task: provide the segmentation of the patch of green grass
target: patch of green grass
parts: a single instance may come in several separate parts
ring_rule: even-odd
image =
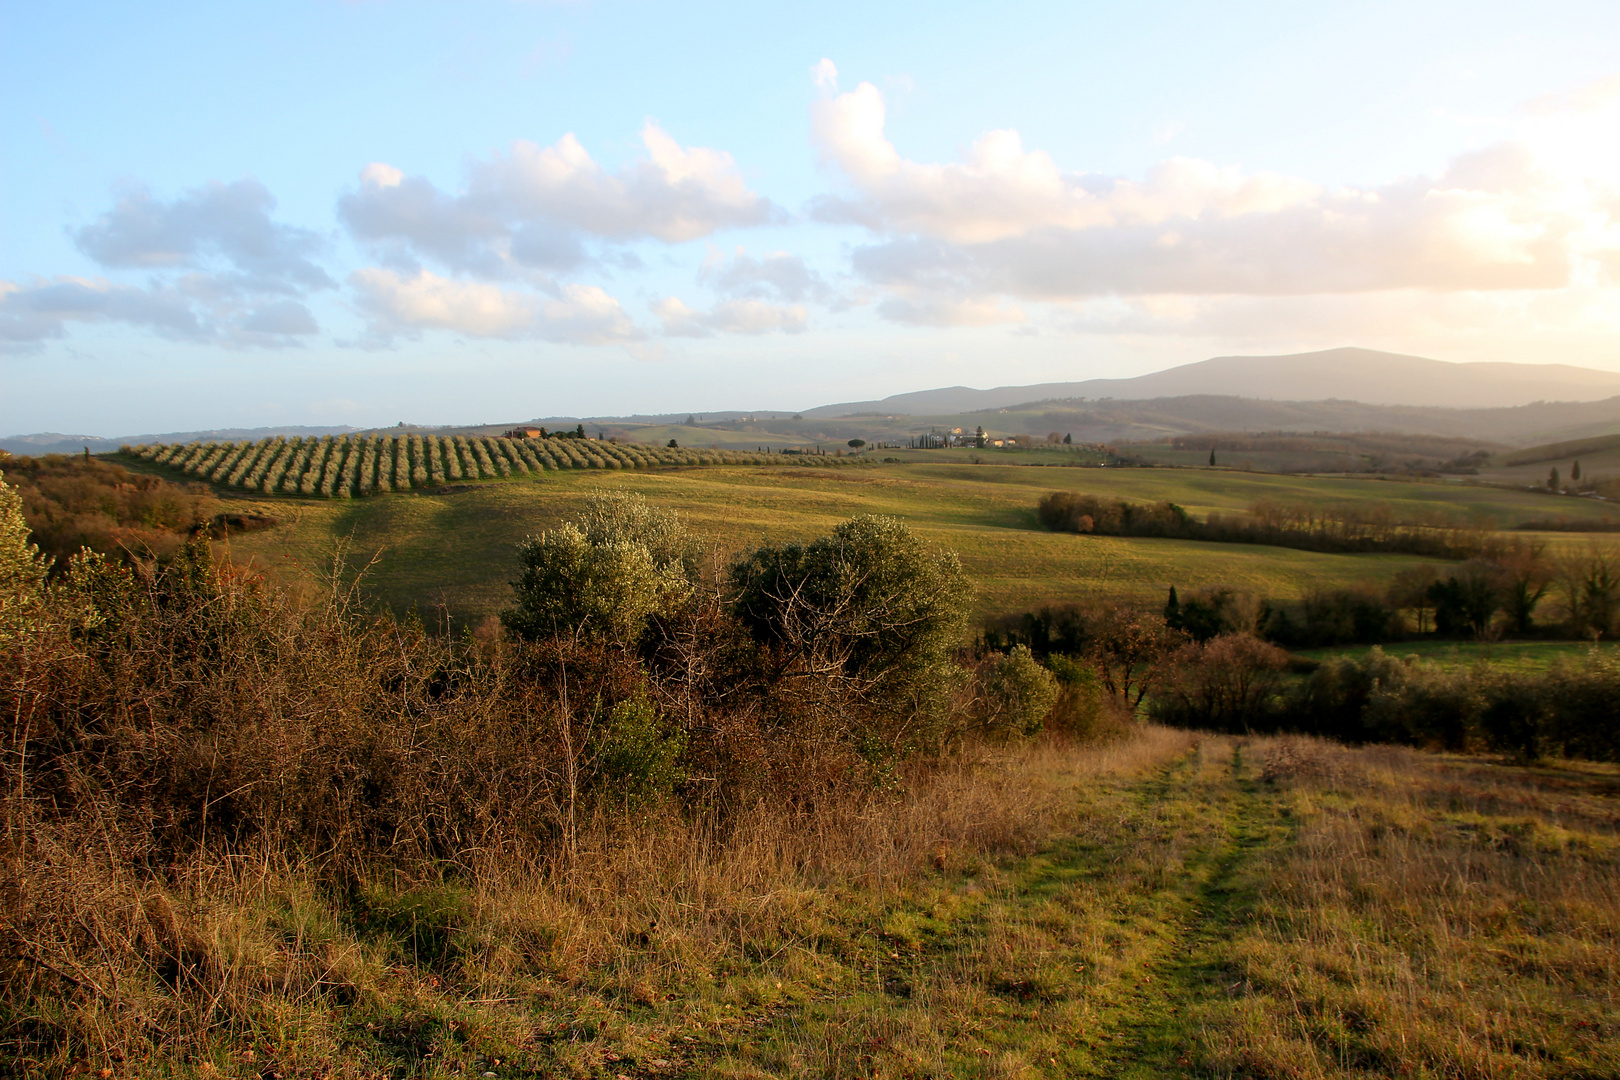
[[[1259,854],[1287,843],[1291,825],[1242,767],[1240,754],[1227,742],[1212,742],[1139,783],[1090,792],[1080,832],[1025,860],[966,880],[949,876],[919,884],[887,918],[886,928],[906,912],[927,922],[932,932],[924,939],[887,933],[869,945],[847,991],[810,1001],[763,1033],[722,1044],[719,1057],[694,1070],[701,1077],[861,1076],[895,1078],[919,1075],[1153,1077],[1182,1074],[1197,1039],[1184,1022],[1190,1008],[1226,992],[1220,978],[1225,948],[1258,887],[1248,868]]]
[[[1571,641],[1464,641],[1419,640],[1391,643],[1380,647],[1388,654],[1403,657],[1411,656],[1446,667],[1466,668],[1481,664],[1512,671],[1531,672],[1546,670],[1558,659],[1579,660],[1590,654],[1594,647],[1591,643]],[[1301,650],[1296,655],[1320,661],[1341,657],[1362,659],[1375,646],[1339,646],[1330,648]],[[1605,656],[1613,656],[1620,647],[1615,643],[1603,643],[1598,647]]]
[[[1383,585],[1396,571],[1428,561],[1412,556],[1325,554],[1257,546],[1156,539],[1078,536],[1045,532],[1034,519],[1039,496],[1058,487],[1085,490],[1141,501],[1171,499],[1200,512],[1238,510],[1260,497],[1329,500],[1386,498],[1418,507],[1448,497],[1464,508],[1488,507],[1515,495],[1487,489],[1182,470],[1038,468],[937,462],[852,469],[730,467],[548,473],[542,479],[474,484],[444,495],[410,493],[344,501],[282,499],[262,500],[287,526],[231,540],[232,555],[280,574],[304,574],[329,562],[334,544],[347,538],[357,559],[378,558],[368,580],[372,595],[393,609],[441,610],[456,620],[478,621],[504,607],[516,569],[513,547],[524,535],[557,525],[577,513],[588,491],[626,489],[681,512],[720,558],[767,540],[805,539],[825,533],[840,521],[858,513],[893,514],[931,541],[957,550],[977,588],[976,615],[1028,610],[1047,604],[1111,597],[1152,602],[1170,586],[1221,584],[1281,600],[1297,599],[1318,586]]]
[[[277,916],[276,927],[312,926],[297,935],[308,986],[268,956],[262,1001],[237,1001],[196,1045],[163,1045],[123,1064],[149,1076],[494,1076],[747,1078],[1084,1077],[1509,1077],[1530,1080],[1620,1074],[1620,901],[1619,770],[1613,765],[1560,762],[1528,767],[1386,747],[1348,748],[1303,738],[1215,739],[1144,728],[1117,769],[1087,762],[1109,748],[1033,746],[987,755],[980,766],[1073,808],[1019,842],[958,842],[940,862],[875,882],[843,874],[831,880],[748,881],[736,907],[689,880],[663,923],[586,924],[559,909],[531,910],[525,893],[426,886],[367,891],[352,909],[381,925],[364,931],[349,918]],[[430,959],[403,947],[406,926],[438,926],[448,946]],[[55,1060],[30,1075],[95,1075],[100,1059]],[[568,962],[567,936],[612,938],[592,959]],[[543,914],[564,932],[532,939],[521,928]]]

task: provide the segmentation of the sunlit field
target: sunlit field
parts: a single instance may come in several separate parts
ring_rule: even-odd
[[[377,559],[367,577],[372,595],[393,608],[441,609],[459,619],[479,620],[506,603],[515,542],[529,533],[554,526],[574,513],[589,490],[630,490],[683,513],[720,560],[759,541],[810,538],[855,513],[898,515],[931,541],[957,550],[978,589],[976,612],[987,615],[1106,595],[1145,600],[1168,588],[1220,584],[1285,601],[1322,587],[1365,584],[1381,588],[1397,571],[1425,560],[1398,555],[1336,555],[1248,545],[1052,534],[1038,528],[1033,505],[1047,491],[1073,488],[1138,501],[1173,500],[1197,513],[1241,511],[1256,500],[1378,502],[1419,520],[1439,509],[1460,516],[1509,522],[1543,512],[1539,495],[1457,484],[1289,477],[1196,470],[1075,468],[918,463],[825,469],[774,466],[546,473],[541,478],[458,485],[446,494],[410,493],[351,500],[263,499],[254,504],[288,521],[286,527],[231,540],[232,555],[280,574],[324,566],[340,540],[349,543],[351,560]],[[1556,543],[1587,543],[1561,535]]]

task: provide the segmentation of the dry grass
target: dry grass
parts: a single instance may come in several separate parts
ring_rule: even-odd
[[[383,874],[337,883],[315,863],[291,866],[248,857],[207,858],[159,877],[137,875],[86,838],[45,848],[49,867],[8,867],[13,879],[53,890],[77,941],[30,940],[29,977],[56,990],[5,1016],[14,1074],[334,1077],[500,1075],[769,1078],[966,1076],[1561,1077],[1620,1075],[1620,770],[1591,764],[1521,767],[1386,748],[1349,749],[1308,739],[1214,739],[1149,726],[1101,747],[1051,741],[974,752],[902,774],[887,791],[848,789],[806,813],[763,799],[724,818],[659,811],[585,821],[575,845],[543,859],[474,860],[453,876]]]
[[[869,923],[918,879],[1023,855],[1078,826],[1079,793],[1106,779],[1122,783],[1185,750],[1186,736],[1151,728],[1115,744],[1090,748],[1055,742],[975,753],[934,769],[919,768],[890,793],[851,793],[809,815],[794,815],[762,801],[724,823],[653,812],[636,821],[597,819],[583,828],[575,850],[546,862],[490,861],[459,877],[336,881],[318,865],[282,865],[254,856],[209,857],[155,879],[120,863],[109,839],[35,835],[32,865],[7,867],[8,879],[54,910],[57,936],[28,935],[9,986],[6,1037],[17,1074],[264,1075],[302,1076],[449,1075],[497,1061],[555,1075],[595,1076],[613,1060],[661,1061],[688,1048],[681,1035],[750,1014],[756,1018],[842,981]]]
[[[1233,1075],[1295,1077],[1415,1075],[1480,1078],[1620,1075],[1620,774],[1614,767],[1572,763],[1529,769],[1390,748],[1347,749],[1305,740],[1272,740],[1258,747],[1262,770],[1301,824],[1297,842],[1273,857],[1252,923],[1233,940],[1231,963],[1245,985],[1241,998],[1206,1010],[1216,1068]]]

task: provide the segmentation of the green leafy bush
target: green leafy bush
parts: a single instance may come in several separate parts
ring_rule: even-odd
[[[1036,661],[1027,646],[1019,645],[989,661],[984,673],[981,699],[983,724],[986,730],[1000,735],[1027,736],[1037,733],[1059,699],[1059,686],[1054,674]]]
[[[1080,739],[1093,739],[1117,732],[1124,727],[1128,719],[1104,686],[1095,663],[1085,659],[1053,654],[1046,659],[1046,665],[1056,679],[1058,690],[1058,698],[1047,718],[1045,726],[1049,730]]]
[[[893,517],[865,515],[848,520],[828,535],[807,544],[763,545],[731,566],[730,577],[735,593],[734,612],[757,640],[777,653],[780,668],[837,673],[862,682],[873,699],[924,710],[943,687],[950,654],[961,637],[972,589],[953,552],[932,550]]]
[[[669,794],[683,777],[679,764],[687,744],[686,733],[663,719],[652,703],[640,695],[618,702],[607,712],[605,729],[597,745],[595,757],[595,779],[599,792],[610,802],[632,805]]]
[[[695,543],[673,512],[650,507],[638,496],[614,493],[593,495],[579,520],[525,539],[518,548],[523,574],[513,584],[516,604],[501,614],[506,630],[524,640],[568,635],[632,646],[642,635],[650,616],[672,609],[690,594],[696,567]]]

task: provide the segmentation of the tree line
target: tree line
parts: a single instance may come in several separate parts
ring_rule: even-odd
[[[1489,524],[1461,522],[1440,512],[1425,522],[1400,521],[1388,505],[1359,503],[1335,504],[1257,500],[1244,515],[1211,514],[1202,520],[1173,502],[1137,503],[1079,492],[1061,491],[1042,496],[1036,507],[1038,520],[1047,530],[1080,534],[1165,538],[1268,545],[1327,553],[1401,553],[1443,558],[1490,556],[1505,543]]]

